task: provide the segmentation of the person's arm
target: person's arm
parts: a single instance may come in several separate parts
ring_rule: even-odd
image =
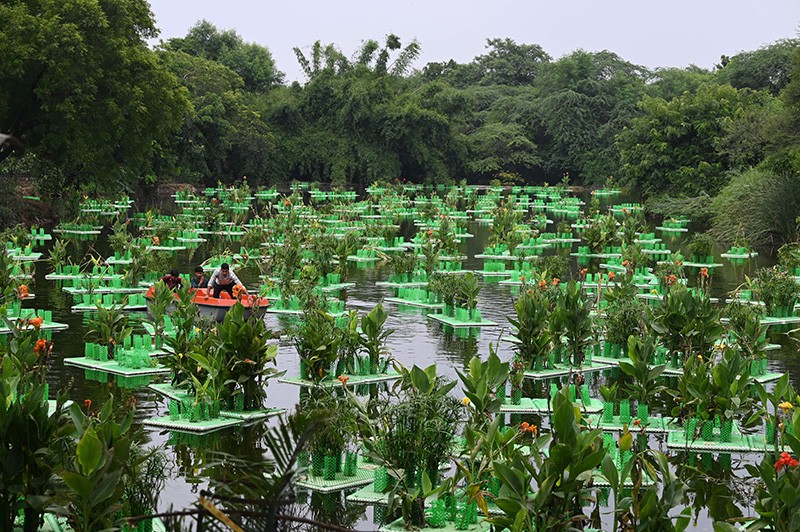
[[[243,284],[233,270],[231,270],[230,273],[233,284],[241,286],[244,293],[248,294],[246,287]]]

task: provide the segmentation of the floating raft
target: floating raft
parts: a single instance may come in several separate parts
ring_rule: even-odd
[[[432,310],[439,310],[443,308],[444,304],[442,303],[425,303],[421,301],[413,300],[409,300],[397,297],[384,298],[384,302],[394,303],[394,304],[414,307]]]
[[[487,320],[480,319],[479,321],[469,320],[464,321],[452,316],[450,316],[440,313],[435,314],[428,314],[427,317],[455,328],[491,327],[497,327],[498,323]]]
[[[448,522],[442,527],[432,528],[434,527],[426,527],[421,530],[434,530],[438,532],[454,532],[458,531],[477,532],[488,532],[491,528],[489,524],[483,522],[480,514],[478,523],[470,524],[465,528],[461,528],[457,527],[455,522]],[[401,517],[391,523],[383,526],[379,529],[379,532],[404,532],[407,530],[404,525]]]
[[[361,457],[359,457],[355,476],[347,476],[341,472],[337,472],[334,480],[326,480],[321,476],[314,476],[309,473],[297,477],[294,482],[295,486],[323,493],[337,492],[346,489],[358,487],[372,483],[374,479],[374,471],[378,466],[374,464],[365,463]]]
[[[571,373],[583,373],[583,374],[611,369],[614,365],[595,359],[594,361],[586,363],[579,368],[564,364],[555,364],[555,368],[539,370],[528,370],[524,372],[525,378],[536,380],[569,375]]]
[[[81,368],[109,373],[128,377],[137,376],[169,374],[171,369],[161,366],[137,369],[121,366],[116,360],[109,360],[105,361],[95,360],[83,357],[64,358],[64,364]]]
[[[183,419],[174,420],[170,415],[143,420],[143,425],[182,432],[197,434],[206,434],[244,424],[244,420],[224,417],[220,417],[210,420],[193,422]]]
[[[352,386],[384,382],[388,382],[400,378],[400,374],[396,372],[390,371],[390,372],[367,375],[344,375],[348,378],[347,387]],[[327,379],[317,383],[309,379],[305,379],[300,377],[291,377],[289,378],[279,378],[278,382],[304,387],[317,388],[330,388],[343,385],[337,378]]]
[[[552,412],[548,404],[548,400],[543,398],[529,398],[523,397],[518,405],[511,404],[511,398],[506,398],[506,400],[501,406],[500,413],[525,413],[533,414],[538,413],[543,414]],[[581,402],[575,402],[581,409],[587,413],[597,413],[602,412],[603,407],[603,403],[596,399],[591,399],[588,405]]]

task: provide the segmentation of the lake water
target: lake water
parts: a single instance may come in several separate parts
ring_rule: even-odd
[[[496,343],[503,332],[508,332],[507,316],[513,312],[513,290],[508,287],[489,282],[483,284],[478,306],[485,317],[501,324],[499,328],[482,330],[479,334],[462,336],[429,319],[419,310],[402,310],[391,304],[385,305],[391,314],[387,326],[396,330],[388,342],[394,357],[407,366],[437,364],[441,373],[456,380],[455,368],[462,368],[474,355],[487,356],[490,342]],[[31,290],[37,297],[25,306],[54,310],[54,320],[69,324],[69,330],[54,335],[55,349],[49,376],[52,388],[69,387],[72,400],[91,399],[95,405],[100,404],[113,393],[117,404],[122,406],[132,394],[137,402],[137,422],[150,417],[167,414],[166,402],[161,396],[144,388],[130,389],[118,385],[111,376],[107,383],[87,379],[83,370],[63,365],[63,358],[83,355],[84,316],[69,312],[73,300],[54,282],[46,281],[47,265],[39,263]],[[186,508],[196,500],[198,491],[206,485],[203,469],[211,451],[218,450],[257,458],[264,452],[257,428],[242,428],[230,430],[195,441],[171,438],[169,433],[144,428],[144,439],[153,445],[164,446],[172,462],[171,477],[161,499],[161,510]],[[715,459],[695,457],[697,468],[707,474],[695,477],[693,486],[700,494],[695,502],[702,508],[697,529],[711,530],[709,514],[717,518],[731,517],[741,510],[747,515],[752,513],[752,486],[739,480],[746,474],[741,467],[742,460],[756,460],[759,456],[734,454],[731,467]],[[311,497],[307,509],[311,517],[364,530],[376,530],[371,510],[360,505],[344,504],[342,494]],[[390,272],[389,266],[379,266],[370,270],[352,267],[351,280],[357,285],[347,292],[347,305],[363,314],[388,295],[386,289],[375,286],[375,282],[385,280]],[[759,265],[770,263],[771,259],[758,258],[736,267],[724,260],[725,266],[715,272],[712,289],[714,295],[721,295],[737,287]],[[784,349],[770,354],[770,370],[791,371],[797,386],[798,365],[795,346],[781,333],[771,333],[772,340],[784,344]],[[271,381],[268,390],[268,405],[293,409],[299,400],[299,388]],[[481,269],[482,260],[472,258],[482,251],[489,234],[488,227],[470,223],[469,229],[476,237],[466,241],[467,269]],[[291,341],[285,338],[279,346],[278,367],[290,376],[299,374],[299,360]],[[191,254],[184,252],[176,255],[176,264],[185,276],[206,257],[202,247]],[[71,249],[76,260],[91,247],[105,257],[108,253],[105,233],[96,243],[79,243]],[[588,380],[594,391],[609,379],[609,375],[593,375]],[[268,314],[267,325],[276,331],[285,327],[286,323]],[[650,446],[666,452],[665,438],[650,436]],[[510,344],[499,342],[499,354],[503,360],[511,359]],[[254,272],[241,271],[240,276],[251,286],[257,284]],[[673,252],[685,243],[685,236],[668,241]],[[691,462],[685,455],[677,454],[675,464]],[[558,253],[568,253],[574,249],[563,248]],[[611,519],[606,515],[603,520],[607,527]],[[532,421],[542,424],[535,416]]]

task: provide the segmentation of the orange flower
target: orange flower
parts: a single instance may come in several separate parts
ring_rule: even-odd
[[[84,402],[84,404],[87,409],[91,408],[92,402],[92,400],[90,399],[85,399]]]
[[[543,290],[547,287],[547,282],[544,280],[540,280],[538,284],[539,288]]]
[[[234,297],[239,298],[242,294],[244,290],[244,286],[238,284],[234,286],[232,290],[233,294]]]
[[[633,425],[639,427],[637,426],[641,426],[641,419],[637,418],[634,422]]]
[[[585,277],[587,275],[588,271],[588,269],[587,268],[583,268],[580,273],[581,275]]]
[[[41,326],[43,323],[43,318],[37,316],[29,320],[29,324],[33,326],[34,328],[38,330]]]
[[[525,275],[521,275],[520,277],[520,281],[524,283],[526,279],[526,276]]]
[[[553,278],[552,282],[553,286],[557,286],[559,284],[560,280],[559,278]]]
[[[427,235],[430,237],[433,236],[434,232],[432,229],[430,229],[427,231]]]
[[[625,260],[622,262],[622,266],[627,267],[629,263],[629,261],[628,260]]]
[[[24,284],[20,284],[18,288],[18,295],[19,299],[24,299],[28,297],[29,295],[29,291],[28,287]]]
[[[349,381],[349,377],[343,374],[342,374],[338,376],[338,380],[342,383],[343,386],[346,386],[348,381]]]
[[[782,452],[779,459],[775,462],[774,466],[777,472],[788,466],[789,467],[798,467],[798,461],[790,456],[787,452]]]
[[[34,352],[41,354],[46,348],[47,346],[47,341],[43,339],[39,339],[36,343],[34,348]]]
[[[286,206],[290,206],[291,204],[290,200],[285,200],[284,205]]]
[[[526,422],[522,422],[519,427],[521,433],[525,434],[529,434],[536,435],[537,430],[537,426],[533,424],[530,424]]]
[[[160,240],[158,236],[153,236],[152,239],[153,244],[157,246],[160,245]]]
[[[608,279],[610,280],[614,280],[615,278],[615,273],[613,272],[609,272],[608,275]]]
[[[709,273],[708,268],[704,267],[700,269],[700,276],[704,278],[708,277]]]

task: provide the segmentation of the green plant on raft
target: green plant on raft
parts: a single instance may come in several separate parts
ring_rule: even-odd
[[[692,237],[688,244],[689,255],[694,261],[705,262],[707,257],[711,256],[715,241],[708,233],[698,233]]]
[[[617,232],[617,222],[613,216],[609,214],[596,219],[589,226],[583,234],[583,238],[592,253],[603,253],[606,248],[611,246],[618,241]]]
[[[469,399],[471,406],[470,413],[473,419],[472,426],[477,429],[481,429],[493,421],[495,415],[499,412],[505,398],[505,383],[509,375],[510,367],[509,362],[502,362],[496,353],[494,346],[490,343],[488,360],[482,362],[479,357],[473,357],[468,364],[468,371],[463,373],[456,370],[458,376],[462,384],[465,397]]]
[[[18,330],[11,325],[12,340],[0,347],[0,466],[0,529],[33,532],[39,530],[41,518],[55,493],[62,489],[56,478],[69,450],[74,428],[66,413],[65,404],[68,399],[66,392],[59,394],[54,412],[50,413],[46,375],[50,351],[48,346],[37,351],[39,332],[31,329]],[[0,307],[5,325],[9,326],[4,307]],[[15,524],[16,516],[23,517]]]
[[[380,367],[384,365],[382,362],[382,357],[390,353],[386,345],[389,336],[394,333],[394,329],[388,329],[384,327],[389,313],[385,311],[382,304],[378,304],[367,314],[361,317],[361,332],[359,339],[361,345],[369,360],[369,364],[370,372],[377,373]]]
[[[318,309],[312,309],[303,313],[303,320],[295,340],[295,346],[301,361],[301,365],[307,367],[307,374],[300,376],[318,382],[328,377],[332,371],[335,371],[335,364],[339,354],[340,338],[332,317]]]
[[[529,289],[521,292],[520,296],[514,304],[516,318],[509,317],[508,321],[517,329],[515,336],[518,341],[514,346],[515,352],[527,369],[535,368],[540,369],[544,368],[552,349],[553,337],[550,331],[550,301],[540,289]]]
[[[656,345],[653,338],[649,336],[643,340],[630,335],[627,341],[627,353],[630,361],[620,361],[620,370],[631,378],[631,382],[623,387],[629,396],[640,404],[648,405],[656,396],[668,388],[657,383],[665,369],[665,365],[653,365]]]
[[[57,239],[53,244],[49,252],[48,262],[53,272],[67,264],[69,257],[68,246],[69,242],[59,239]]]
[[[651,326],[672,355],[679,356],[682,360],[699,355],[708,360],[715,343],[725,330],[720,322],[720,312],[713,307],[708,297],[701,292],[694,292],[679,283],[671,286],[658,307],[654,310]]]
[[[266,389],[269,379],[279,376],[283,374],[269,364],[275,366],[278,349],[277,344],[268,344],[267,340],[272,336],[270,331],[266,330],[263,319],[253,315],[245,319],[245,307],[237,301],[228,312],[223,321],[217,328],[216,342],[220,357],[227,362],[226,379],[223,384],[229,388],[231,397],[241,393],[244,397],[244,411],[263,409],[267,396]]]
[[[591,496],[590,480],[593,470],[600,465],[606,453],[603,447],[600,429],[588,430],[581,422],[581,414],[574,407],[564,388],[553,397],[552,435],[539,436],[534,445],[538,450],[549,446],[549,452],[527,452],[524,446],[516,447],[517,451],[504,460],[494,462],[494,473],[501,481],[500,495],[493,501],[501,512],[487,516],[486,521],[499,529],[522,530],[564,530],[586,519],[582,507],[594,500]]]
[[[171,385],[179,387],[191,383],[192,368],[193,363],[187,355],[195,346],[201,342],[201,330],[197,318],[197,305],[193,303],[188,287],[176,292],[175,309],[171,315],[171,319],[173,326],[173,332],[164,339],[166,356],[161,357],[160,362],[171,370]]]
[[[764,355],[765,349],[769,342],[766,336],[768,325],[762,324],[761,319],[762,311],[758,306],[751,304],[735,301],[724,308],[723,315],[728,318],[727,328],[732,340],[736,347],[747,360],[760,360]]]
[[[563,293],[559,295],[555,308],[551,316],[554,331],[558,331],[559,336],[555,340],[555,344],[559,343],[558,338],[563,337],[566,341],[566,345],[573,367],[581,367],[584,359],[584,351],[593,342],[593,321],[590,314],[592,305],[578,283],[571,279]]]
[[[473,312],[477,305],[478,301],[478,296],[481,290],[481,286],[477,278],[472,272],[469,272],[459,278],[458,291],[456,296],[461,306],[468,309],[470,320],[473,316]]]
[[[605,329],[605,342],[626,348],[629,335],[641,337],[646,327],[646,308],[635,295],[626,293],[628,287],[635,289],[634,285],[628,283],[609,288],[602,295],[609,302],[602,322]]]
[[[127,297],[120,305],[113,305],[109,308],[105,308],[98,303],[96,306],[96,315],[87,322],[87,330],[84,336],[86,341],[107,346],[109,359],[113,359],[115,351],[117,345],[122,345],[125,339],[131,335],[133,327],[129,326],[129,320],[123,309],[127,304]]]
[[[436,365],[423,369],[414,366],[411,370],[402,369],[403,377],[399,400],[382,402],[379,407],[380,416],[371,417],[367,408],[351,395],[351,401],[357,410],[368,455],[386,470],[394,481],[394,485],[389,492],[388,509],[389,513],[400,510],[405,526],[424,526],[424,501],[437,490],[433,487],[438,484],[440,466],[449,457],[461,417],[462,405],[448,393],[457,384],[453,381],[445,381],[436,374]]]
[[[118,513],[122,508],[125,489],[125,478],[133,442],[133,433],[131,429],[134,413],[130,408],[121,421],[117,421],[113,412],[113,399],[108,399],[96,415],[86,415],[75,402],[70,408],[70,415],[75,422],[77,444],[60,475],[67,488],[64,493],[65,503],[60,513],[67,515],[71,526],[76,532],[89,532],[112,529],[116,521]]]
[[[754,291],[760,301],[764,303],[767,315],[776,316],[780,309],[785,309],[791,314],[800,294],[800,285],[785,271],[776,267],[764,268],[758,270],[755,277],[752,282]]]
[[[637,530],[657,530],[683,532],[691,524],[692,507],[685,507],[676,517],[669,516],[672,509],[688,503],[688,486],[674,474],[665,455],[657,450],[635,451],[620,472],[609,453],[604,457],[600,469],[602,475],[608,483],[614,498],[613,507],[614,518],[620,530],[632,529]],[[620,451],[623,452],[624,443],[620,440]],[[633,484],[633,489],[624,488],[628,484]]]
[[[125,252],[132,241],[132,237],[128,231],[128,221],[118,216],[114,221],[111,232],[109,235],[108,240],[112,250],[119,253]]]
[[[175,304],[176,296],[172,289],[160,280],[154,284],[154,294],[153,299],[149,301],[148,308],[149,318],[148,322],[153,326],[153,335],[156,347],[159,347],[163,341],[165,320],[170,306]]]

